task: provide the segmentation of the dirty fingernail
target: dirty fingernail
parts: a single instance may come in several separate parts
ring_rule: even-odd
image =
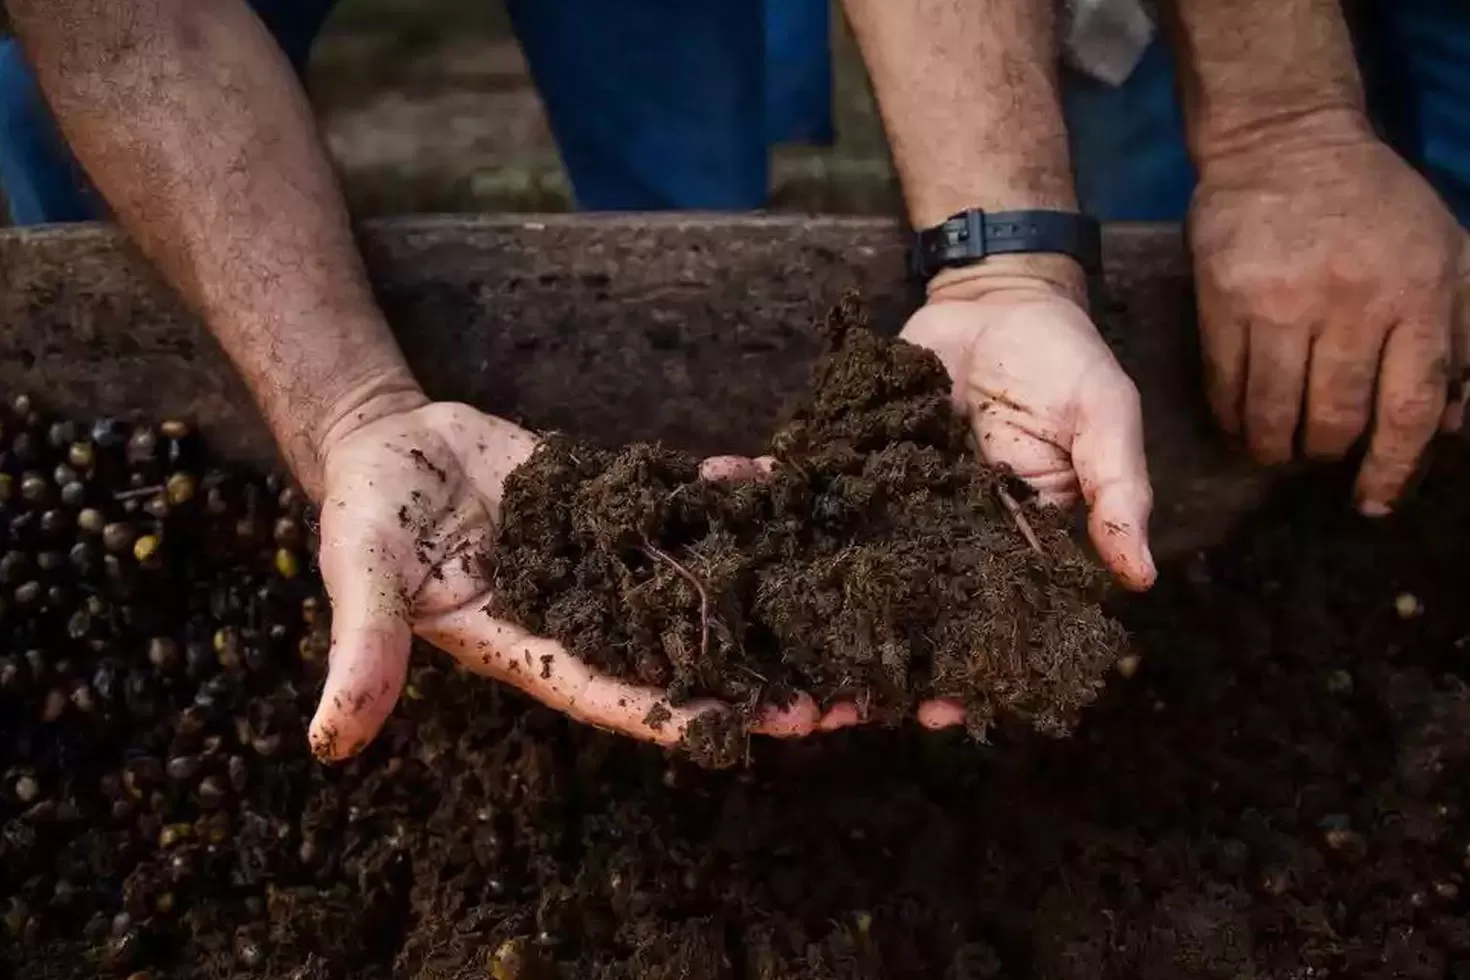
[[[1388,516],[1391,512],[1390,507],[1382,502],[1374,500],[1365,500],[1359,506],[1359,512],[1364,516],[1370,518],[1380,518]]]

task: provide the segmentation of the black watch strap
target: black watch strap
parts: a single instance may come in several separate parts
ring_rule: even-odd
[[[1067,255],[1078,261],[1089,274],[1101,271],[1101,228],[1095,219],[1076,212],[1041,210],[994,212],[969,210],[953,215],[941,225],[917,232],[911,254],[911,269],[925,282],[943,269],[975,264],[993,255],[1023,253],[1050,253]]]

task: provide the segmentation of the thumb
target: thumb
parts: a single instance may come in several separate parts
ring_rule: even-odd
[[[310,727],[310,744],[315,755],[327,761],[338,761],[356,754],[378,733],[397,701],[405,681],[411,638],[401,575],[391,549],[375,535],[363,534],[346,541],[323,542],[321,560],[324,580],[332,602],[332,636],[327,679],[319,705]]]
[[[1462,238],[1451,326],[1451,349],[1449,361],[1449,393],[1440,426],[1441,432],[1456,434],[1462,429],[1467,400],[1470,396],[1466,383],[1470,380],[1470,235]]]
[[[1148,543],[1148,525],[1153,499],[1145,457],[1140,403],[1136,387],[1117,368],[1114,379],[1088,388],[1090,393],[1080,407],[1072,448],[1072,460],[1088,510],[1089,533],[1104,563],[1126,587],[1141,592],[1153,585],[1157,574]]]

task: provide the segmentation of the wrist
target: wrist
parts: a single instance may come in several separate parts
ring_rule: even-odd
[[[325,462],[334,448],[356,432],[386,417],[412,411],[427,405],[430,401],[404,365],[390,365],[358,376],[343,385],[322,403],[322,410],[303,430],[284,442],[292,468],[303,487],[314,500],[321,500]]]
[[[1371,121],[1361,109],[1342,105],[1324,105],[1312,108],[1299,108],[1252,114],[1243,113],[1201,122],[1191,140],[1193,157],[1202,180],[1245,173],[1268,172],[1279,166],[1281,159],[1301,152],[1357,146],[1378,140]]]
[[[992,256],[974,265],[943,270],[934,276],[927,285],[927,301],[931,303],[980,300],[997,293],[1014,291],[1043,292],[1062,297],[1086,310],[1087,304],[1087,277],[1081,265],[1074,259],[1067,255],[1030,253]]]

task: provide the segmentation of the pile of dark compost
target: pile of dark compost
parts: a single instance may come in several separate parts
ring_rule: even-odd
[[[327,768],[309,758],[305,731],[322,673],[320,605],[295,500],[277,485],[211,471],[172,436],[137,436],[111,426],[53,429],[27,409],[3,414],[3,657],[0,661],[0,974],[26,980],[489,978],[744,980],[1393,978],[1431,980],[1470,975],[1466,849],[1470,842],[1470,744],[1464,556],[1470,536],[1470,453],[1443,445],[1417,498],[1396,517],[1372,524],[1348,513],[1350,474],[1326,473],[1282,487],[1266,509],[1219,548],[1163,570],[1155,593],[1116,606],[1142,660],[1130,678],[1117,678],[1067,741],[1001,730],[994,746],[914,729],[857,731],[792,743],[756,741],[751,765],[721,772],[575,724],[425,652],[386,731],[356,762]],[[77,468],[53,472],[78,442]]]
[[[490,559],[494,613],[562,642],[571,652],[614,677],[665,689],[674,703],[710,696],[737,706],[736,725],[767,703],[785,706],[795,691],[808,691],[822,704],[855,702],[870,722],[898,721],[927,697],[962,702],[972,731],[981,735],[998,719],[1022,721],[1047,734],[1064,735],[1097,693],[1125,646],[1124,632],[1099,606],[1109,587],[1108,574],[1076,544],[1067,514],[1030,503],[1022,513],[1031,542],[1005,507],[1028,496],[1023,483],[980,462],[968,446],[969,427],[952,405],[950,378],[933,352],[873,333],[856,298],[848,297],[822,325],[829,349],[816,365],[810,389],[769,442],[775,469],[767,479],[716,482],[702,479],[697,457],[647,444],[612,451],[553,436],[506,482],[499,542]],[[729,764],[744,758],[743,742],[706,734],[693,753],[705,762]],[[709,755],[721,745],[735,750],[734,759]]]

